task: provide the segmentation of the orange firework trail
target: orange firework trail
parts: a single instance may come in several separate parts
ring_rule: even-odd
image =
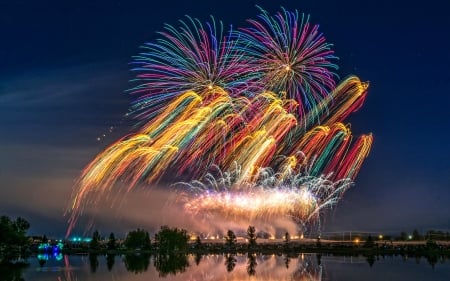
[[[193,180],[184,184],[176,184],[177,188],[182,187],[179,198],[188,214],[197,215],[201,213],[219,215],[234,221],[241,218],[269,220],[287,215],[303,225],[317,219],[323,209],[333,206],[352,183],[371,148],[372,135],[363,135],[354,140],[349,126],[343,123],[347,116],[361,107],[367,94],[368,85],[354,75],[343,80],[327,93],[323,92],[333,86],[333,73],[326,73],[328,60],[320,59],[320,54],[333,59],[330,48],[317,33],[305,42],[322,49],[317,53],[310,49],[302,51],[319,57],[304,62],[298,58],[292,60],[292,68],[283,67],[284,60],[272,59],[269,71],[274,71],[278,62],[279,68],[290,73],[279,83],[272,81],[265,89],[257,80],[266,81],[265,68],[256,69],[251,57],[256,51],[252,50],[246,55],[237,36],[238,43],[216,45],[215,32],[192,32],[184,22],[183,32],[177,33],[172,26],[166,39],[161,40],[162,46],[151,45],[150,51],[139,56],[138,63],[143,65],[139,70],[148,71],[148,79],[137,92],[144,93],[134,106],[141,121],[140,128],[109,146],[84,169],[79,180],[69,210],[70,214],[68,233],[72,230],[78,217],[90,198],[99,198],[111,190],[117,182],[126,183],[129,191],[139,184],[154,184],[161,180],[175,182],[179,179]],[[196,64],[179,62],[169,67],[160,64],[182,59],[177,53],[184,53],[194,57],[202,48],[185,49],[189,46],[203,46],[215,55],[198,57],[201,61]],[[213,61],[210,68],[203,68],[209,59],[216,60],[217,50],[230,57],[221,57],[220,67],[229,72],[216,72]],[[169,40],[178,37],[202,41],[199,43],[170,45]],[[289,21],[283,23],[283,31],[298,17],[287,17],[289,12],[283,10]],[[216,178],[209,173],[212,167],[217,167],[221,174]],[[200,62],[203,75],[196,77],[194,69]],[[309,103],[299,99],[309,93],[314,96]],[[167,58],[160,60],[154,59],[165,49]],[[327,85],[320,87],[321,73],[326,76]],[[303,32],[318,32],[316,28],[303,27]],[[235,56],[230,46],[237,46],[239,56]],[[300,33],[282,40],[297,40]],[[308,76],[307,72],[296,75],[300,71],[314,71],[314,75]],[[164,85],[170,85],[167,96],[163,92]],[[214,72],[212,81],[204,71]],[[292,95],[293,87],[307,87],[312,89],[297,89]],[[172,81],[180,81],[181,92]],[[194,20],[194,28],[204,28]],[[197,83],[192,82],[192,76],[202,80]],[[254,34],[246,39],[254,40],[259,37]],[[298,41],[292,48],[303,48]],[[256,62],[263,63],[261,53]],[[187,68],[177,71],[175,66]],[[234,42],[232,36],[225,42]],[[306,68],[296,63],[306,63]],[[277,17],[277,21],[283,21],[283,17]],[[200,38],[195,38],[194,34],[201,34]],[[232,77],[240,83],[234,84]],[[244,31],[252,33],[253,28]],[[252,87],[243,87],[246,83]],[[239,91],[232,89],[239,86]],[[154,105],[155,114],[151,113]]]

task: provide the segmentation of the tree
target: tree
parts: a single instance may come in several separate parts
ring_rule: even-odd
[[[0,219],[0,243],[8,245],[15,245],[19,246],[27,244],[28,239],[26,235],[27,230],[29,229],[30,225],[24,218],[18,217],[15,221],[10,219],[8,216],[2,216]]]
[[[116,243],[116,239],[114,233],[111,232],[109,236],[108,243],[107,241],[107,246],[108,250],[115,250],[117,246]]]
[[[195,248],[198,249],[202,249],[203,247],[203,246],[200,236],[197,236],[195,244]]]
[[[124,242],[125,247],[129,249],[141,250],[147,250],[151,248],[151,243],[148,232],[144,230],[138,228],[137,230],[132,231],[128,233],[126,238]]]
[[[189,237],[186,230],[177,228],[170,228],[167,226],[162,226],[160,230],[155,235],[155,241],[158,245],[160,252],[172,253],[173,252],[186,251],[187,249]]]
[[[99,250],[101,246],[100,243],[101,238],[99,233],[98,230],[95,230],[93,234],[92,239],[89,245],[89,248],[92,250]]]
[[[287,231],[284,236],[284,240],[285,244],[288,244],[290,241],[290,235]]]
[[[257,237],[256,234],[256,230],[254,226],[249,226],[247,230],[247,235],[249,246],[250,248],[254,248],[256,245],[256,241]]]
[[[228,230],[227,233],[227,235],[225,237],[225,245],[226,245],[228,249],[234,249],[236,246],[237,240],[236,236],[232,230]]]
[[[30,224],[23,218],[19,217],[15,220],[11,220],[8,216],[0,216],[0,262],[8,262],[16,258],[20,255],[24,255],[29,245],[28,237],[27,237],[26,233],[30,226]]]
[[[364,244],[364,247],[367,248],[373,248],[375,245],[375,243],[371,235],[370,234]]]

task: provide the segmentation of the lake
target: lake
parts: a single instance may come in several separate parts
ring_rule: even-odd
[[[21,276],[25,281],[81,281],[88,280],[105,281],[128,280],[132,281],[165,280],[211,281],[218,280],[255,280],[266,281],[277,280],[340,281],[363,280],[367,281],[374,280],[407,280],[411,281],[422,280],[445,281],[450,280],[450,260],[443,258],[432,259],[395,256],[362,257],[364,256],[351,257],[311,254],[275,255],[213,255],[197,256],[193,255],[165,256],[132,255],[122,256],[98,256],[78,255],[64,256],[60,254],[53,256],[42,256],[29,258],[30,265],[20,271],[10,272],[1,271],[1,280],[22,280],[17,278]]]

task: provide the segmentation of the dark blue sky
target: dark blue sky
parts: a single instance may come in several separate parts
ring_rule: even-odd
[[[228,0],[223,1],[144,1],[4,1],[0,2],[0,212],[14,217],[20,215],[30,220],[33,232],[62,235],[66,227],[63,215],[74,183],[81,170],[98,152],[131,128],[131,122],[123,119],[131,99],[122,92],[129,87],[130,72],[128,64],[140,45],[154,39],[165,23],[174,24],[186,14],[207,21],[210,15],[236,27],[245,25],[245,20],[258,14],[255,3],[274,14],[281,6],[310,14],[312,23],[318,23],[328,42],[333,43],[339,66],[340,78],[353,73],[370,82],[369,95],[362,109],[350,117],[354,134],[373,132],[374,142],[372,152],[364,164],[354,186],[325,221],[324,230],[411,231],[414,227],[423,230],[430,228],[450,229],[450,16],[450,2],[444,0],[414,1],[333,1],[329,0],[267,1]],[[100,227],[108,228],[114,218],[112,214]],[[147,216],[153,216],[152,210],[145,210]]]

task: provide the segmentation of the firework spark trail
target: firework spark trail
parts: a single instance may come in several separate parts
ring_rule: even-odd
[[[261,91],[260,83],[256,78],[257,73],[248,60],[243,58],[243,51],[235,47],[236,43],[227,38],[231,37],[225,35],[222,21],[216,22],[214,18],[205,26],[197,19],[187,16],[187,21],[179,20],[180,28],[165,24],[165,32],[158,32],[163,37],[158,39],[156,43],[148,43],[142,47],[144,51],[134,58],[132,63],[135,67],[131,70],[138,72],[135,82],[142,83],[129,90],[133,95],[138,96],[131,109],[136,113],[140,119],[147,120],[155,116],[174,98],[186,91],[195,91],[200,95],[218,85],[233,96]]]
[[[238,43],[258,67],[265,89],[286,95],[299,102],[298,111],[300,118],[316,107],[335,85],[334,79],[336,75],[332,71],[338,67],[330,61],[337,59],[334,55],[330,44],[326,43],[324,37],[318,30],[318,25],[310,26],[309,17],[302,14],[300,18],[298,11],[290,12],[284,9],[272,17],[265,9],[260,8],[259,20],[247,20],[252,27],[242,28],[235,35],[238,39]]]
[[[322,209],[333,207],[353,182],[349,179],[338,181],[331,181],[326,177],[304,176],[300,174],[289,173],[288,175],[281,173],[275,173],[269,169],[264,169],[255,177],[247,181],[240,181],[242,171],[237,165],[234,170],[223,172],[216,166],[217,177],[212,173],[207,173],[202,180],[175,184],[179,188],[181,196],[177,199],[184,205],[184,209],[190,214],[207,219],[213,219],[218,216],[238,221],[242,220],[251,221],[258,220],[267,221],[288,216],[303,224],[307,223],[318,218]]]
[[[195,214],[203,210],[207,213],[221,214],[225,217],[268,218],[289,216],[304,224],[320,216],[321,210],[334,205],[355,178],[371,147],[372,135],[362,135],[354,141],[349,126],[343,124],[347,116],[361,107],[367,93],[368,83],[363,83],[355,76],[350,76],[335,86],[331,70],[336,67],[329,61],[335,58],[323,36],[317,32],[317,26],[311,27],[306,18],[284,10],[272,18],[262,8],[261,23],[251,19],[252,28],[243,29],[229,37],[223,36],[222,23],[218,31],[214,22],[204,28],[199,21],[188,17],[188,22],[181,21],[180,30],[168,25],[157,43],[148,43],[146,52],[135,58],[138,73],[137,80],[146,82],[130,90],[138,97],[132,108],[140,119],[140,128],[109,146],[85,168],[78,182],[69,211],[69,234],[83,208],[89,203],[99,201],[106,192],[110,192],[118,181],[128,184],[128,192],[139,184],[154,184],[170,174],[172,183],[176,177],[194,181],[186,184],[183,203],[188,213]],[[290,67],[282,71],[293,71],[295,75],[280,76],[277,69],[284,63]],[[220,169],[220,184],[208,171],[215,166]],[[266,52],[273,52],[270,62],[262,60]],[[252,200],[256,204],[240,204]]]

